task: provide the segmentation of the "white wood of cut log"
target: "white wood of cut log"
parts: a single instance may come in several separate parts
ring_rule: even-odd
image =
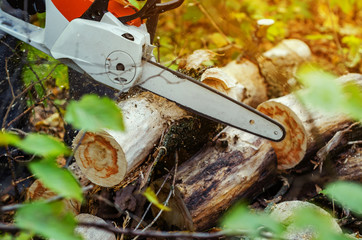
[[[146,156],[150,153],[168,125],[168,122],[179,119],[187,115],[186,111],[178,107],[176,104],[149,92],[145,92],[121,102],[119,106],[122,110],[126,131],[122,132],[107,130],[97,133],[87,132],[74,155],[77,163],[82,171],[90,181],[100,186],[109,187],[116,185],[122,181],[127,173],[131,171],[145,160]],[[77,145],[84,133],[80,131],[73,142],[73,146]]]
[[[241,84],[233,77],[227,74],[226,72],[219,68],[209,68],[211,69],[207,69],[202,75],[201,78],[201,82],[202,82],[207,85],[232,98],[238,101],[242,101],[245,97],[245,87]]]
[[[83,237],[84,240],[116,240],[116,238],[115,234],[105,230],[94,227],[77,226],[74,231],[79,234]],[[103,219],[96,216],[89,214],[83,213],[78,215],[74,218],[80,222],[93,223],[102,224],[106,224],[106,223]]]
[[[341,114],[327,114],[319,110],[302,105],[295,94],[289,94],[285,96],[267,101],[261,104],[257,108],[258,110],[276,120],[284,126],[286,130],[286,138],[280,142],[273,142],[271,143],[276,153],[278,160],[278,168],[282,170],[292,168],[302,161],[305,156],[321,147],[320,144],[326,143],[333,135],[333,134],[349,125],[352,121],[348,116]],[[362,75],[351,74],[340,77],[338,81],[344,83],[350,81],[354,81],[362,87]]]
[[[267,101],[267,87],[264,78],[260,75],[258,66],[246,59],[243,59],[238,61],[233,61],[229,63],[225,66],[221,68],[224,72],[236,79],[238,83],[245,87],[245,92],[243,97],[241,101],[248,105],[255,108],[262,102]]]
[[[284,225],[286,228],[283,234],[282,239],[288,239],[309,240],[316,239],[316,234],[313,230],[312,226],[302,229],[298,228],[295,223],[296,216],[295,215],[298,211],[302,211],[304,209],[310,209],[315,211],[319,214],[326,217],[328,219],[327,223],[331,232],[342,233],[342,231],[340,227],[335,220],[328,212],[321,208],[313,204],[308,202],[295,200],[296,201],[288,201],[279,203],[272,207],[270,215],[273,218]]]

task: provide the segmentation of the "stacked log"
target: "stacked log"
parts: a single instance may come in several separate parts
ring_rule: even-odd
[[[225,66],[221,68],[224,72],[231,76],[235,78],[240,85],[244,86],[245,90],[244,97],[240,100],[244,103],[250,106],[255,108],[261,103],[267,100],[267,86],[264,79],[260,74],[258,66],[246,59],[241,59],[243,60],[233,61],[229,63]]]
[[[176,186],[177,192],[176,196],[169,201],[172,211],[162,214],[163,221],[170,226],[174,225],[181,229],[198,230],[204,230],[216,224],[221,214],[238,199],[247,199],[262,193],[263,189],[267,188],[270,181],[276,174],[276,169],[275,161],[278,161],[277,167],[282,170],[294,167],[306,156],[316,152],[334,133],[349,126],[352,122],[349,117],[339,114],[329,115],[316,110],[308,109],[301,105],[295,95],[290,94],[280,98],[270,100],[259,105],[258,109],[281,123],[286,129],[286,138],[280,142],[269,142],[265,140],[245,133],[230,127],[225,128],[220,134],[216,144],[207,146],[188,161],[182,164],[177,174]],[[159,194],[160,200],[165,200],[169,190],[169,185]],[[154,182],[154,188],[158,189],[162,180]],[[313,129],[318,129],[318,134],[314,135]],[[323,138],[321,142],[316,136]],[[158,209],[154,209],[155,215]]]
[[[120,103],[119,106],[122,110],[124,118],[125,132],[118,132],[105,129],[97,133],[85,132],[80,132],[72,142],[75,147],[82,138],[81,143],[74,154],[77,164],[89,180],[98,185],[106,187],[114,186],[120,183],[126,175],[143,162],[154,147],[167,127],[169,122],[187,116],[187,112],[178,107],[173,103],[163,98],[148,92],[144,92],[128,99]]]
[[[286,131],[286,136],[284,140],[280,142],[275,142],[271,143],[276,153],[278,160],[278,169],[289,169],[294,167],[304,159],[314,153],[328,141],[331,139],[336,132],[349,126],[353,121],[347,116],[343,114],[328,114],[313,108],[311,108],[301,104],[296,94],[289,94],[285,96],[267,101],[259,105],[256,109],[276,120],[283,125]],[[358,78],[355,74],[342,76],[338,81],[341,82],[355,81],[362,86],[362,78],[360,74]]]
[[[175,226],[181,229],[195,230],[204,230],[216,224],[221,214],[237,200],[242,198],[251,199],[268,187],[275,175],[276,171],[276,157],[270,143],[266,140],[241,131],[231,127],[226,127],[219,135],[215,143],[207,146],[188,161],[182,164],[178,170],[175,188],[177,192],[175,197],[171,198],[169,206],[171,207],[172,211],[164,213],[161,216],[165,223],[170,226]],[[169,192],[170,185],[166,185],[158,196],[161,201],[164,201]],[[158,190],[163,180],[158,180],[152,186]],[[157,209],[153,208],[154,214],[157,214]]]
[[[51,198],[56,196],[58,195],[47,188],[42,184],[40,180],[36,179],[32,184],[27,190],[26,195],[26,200],[28,201],[32,201],[39,200],[43,199],[43,200]],[[81,203],[79,201],[72,199],[63,199],[62,202],[63,202],[66,209],[75,214],[79,213],[81,207]]]
[[[267,92],[268,98],[274,98],[279,97],[285,95],[289,93],[297,87],[297,83],[295,79],[295,75],[298,68],[301,64],[309,61],[312,56],[311,51],[307,44],[297,39],[285,39],[276,46],[262,54],[262,55],[258,60],[261,72],[264,78],[267,85]]]

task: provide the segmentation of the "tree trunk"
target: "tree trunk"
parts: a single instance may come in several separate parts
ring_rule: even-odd
[[[141,163],[151,151],[154,147],[167,127],[169,122],[186,116],[187,112],[178,107],[177,105],[163,98],[148,92],[145,92],[127,99],[118,105],[122,110],[126,129],[125,132],[120,132],[108,130],[104,130],[98,133],[86,132],[77,150],[74,155],[77,163],[83,172],[89,180],[98,185],[106,187],[110,187],[116,185],[122,181],[127,173],[131,171]],[[73,146],[76,146],[83,136],[84,132],[79,132],[73,142]]]
[[[170,199],[170,206],[172,211],[162,213],[161,218],[170,226],[176,226],[181,229],[195,230],[203,230],[215,225],[221,214],[227,209],[236,201],[242,198],[252,198],[261,193],[267,188],[276,172],[276,157],[271,146],[266,140],[227,126],[219,135],[217,140],[212,145],[208,145],[197,154],[189,160],[181,165],[177,173],[176,188],[176,195]],[[166,185],[158,196],[161,201],[164,201],[169,192],[170,184]],[[164,180],[160,179],[153,183],[153,187],[156,191]],[[153,209],[155,215],[158,209]]]

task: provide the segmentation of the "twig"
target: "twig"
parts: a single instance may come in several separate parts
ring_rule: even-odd
[[[198,0],[194,0],[195,5],[199,8],[201,12],[205,15],[213,26],[223,37],[228,44],[232,44],[230,40],[229,40],[225,34],[210,15],[203,6]]]
[[[8,60],[10,59],[6,58],[5,59],[5,68],[6,76],[8,77],[6,77],[9,84],[9,85],[13,99],[15,96],[15,95],[12,84],[11,85],[10,77],[8,69]]]
[[[12,205],[4,206],[0,208],[0,212],[7,212],[16,210],[24,206],[24,204],[14,204]],[[45,200],[45,203],[49,203],[57,201],[64,199],[64,197],[59,195],[58,195],[56,196],[55,196]],[[86,192],[92,189],[93,187],[93,185],[89,185],[87,186],[82,188],[82,192]]]
[[[239,236],[248,234],[248,231],[236,230],[225,230],[217,232],[208,233],[202,232],[172,232],[158,231],[152,230],[144,231],[127,228],[116,228],[112,226],[107,224],[97,223],[83,222],[79,222],[78,225],[85,227],[92,227],[105,230],[111,232],[118,234],[122,234],[127,235],[144,237],[167,238],[171,238],[175,239],[179,238],[198,239],[208,239],[219,238],[229,236]],[[0,222],[0,230],[6,232],[10,232],[15,233],[21,231],[22,229],[14,225],[7,225]]]
[[[289,190],[290,186],[290,180],[288,178],[281,176],[280,177],[283,183],[282,187],[281,187],[277,193],[273,198],[274,199],[267,201],[268,200],[264,201],[268,203],[268,204],[266,208],[263,210],[268,213],[269,213],[271,209],[274,205],[275,204],[281,201],[283,195]]]
[[[6,127],[10,127],[11,125],[12,124],[18,120],[28,112],[35,108],[37,106],[46,99],[47,99],[53,94],[49,94],[47,95],[42,98],[36,103],[34,104],[30,107],[24,111],[15,118],[8,123]]]
[[[92,195],[92,197],[100,201],[102,201],[108,205],[115,208],[120,214],[122,214],[126,213],[127,215],[128,216],[135,220],[141,224],[144,220],[139,218],[139,217],[129,212],[122,209],[118,204],[114,203],[113,203],[107,199],[99,195]]]
[[[73,157],[75,153],[81,144],[83,139],[84,139],[86,132],[84,132],[77,144],[71,154],[68,158],[66,163],[65,168],[68,168]]]
[[[175,155],[175,169],[172,184],[170,188],[170,191],[166,199],[163,204],[166,206],[167,206],[172,195],[174,195],[174,190],[176,179],[177,170],[178,164],[178,154],[176,150]],[[151,223],[144,228],[143,230],[142,228],[142,232],[146,231],[148,229],[153,226],[154,223],[158,220],[162,213],[163,213],[164,209],[160,209],[160,210],[156,216]],[[133,239],[134,240],[135,240],[140,236],[138,236]],[[161,188],[160,189],[161,191]]]
[[[141,223],[144,219],[146,215],[150,209],[152,205],[152,203],[149,203],[149,204],[142,217],[140,222],[138,224],[135,229],[136,231],[139,228]],[[162,189],[163,187],[170,175],[170,174],[169,172],[167,176],[166,176],[159,189],[156,193],[156,196],[158,196],[158,195]]]
[[[44,77],[44,78],[32,83],[27,87],[20,93],[14,97],[13,98],[10,103],[8,107],[2,122],[2,128],[5,128],[6,121],[10,112],[11,108],[15,101],[15,100],[19,98],[26,93],[33,87],[40,82],[47,79],[53,72],[58,65],[56,65],[49,73],[48,75]]]

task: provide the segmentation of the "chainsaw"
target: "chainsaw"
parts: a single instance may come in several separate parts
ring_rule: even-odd
[[[285,136],[285,130],[281,124],[254,109],[223,94],[182,73],[172,70],[156,62],[153,52],[154,47],[152,43],[159,14],[178,7],[182,4],[184,0],[173,0],[163,3],[158,0],[148,0],[139,11],[135,7],[122,4],[125,0],[45,0],[46,22],[44,29],[33,25],[0,9],[0,30],[5,32],[57,59],[77,71],[88,75],[96,81],[123,92],[128,91],[131,87],[138,86],[174,102],[191,112],[273,141],[281,141]]]

